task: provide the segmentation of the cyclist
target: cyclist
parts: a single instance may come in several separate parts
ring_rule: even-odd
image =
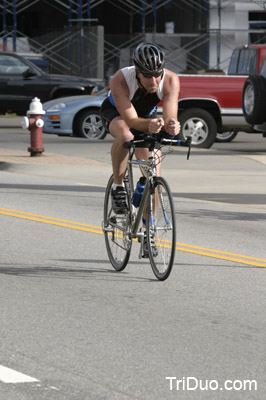
[[[123,181],[123,174],[125,169],[129,151],[123,148],[123,143],[132,140],[134,135],[147,131],[155,134],[159,132],[163,126],[166,132],[171,135],[177,135],[180,130],[180,125],[177,119],[178,103],[178,99],[180,87],[178,76],[173,72],[164,68],[165,64],[165,56],[163,51],[158,45],[150,43],[141,43],[136,48],[133,55],[133,60],[134,66],[125,67],[118,71],[112,78],[110,85],[110,91],[107,97],[102,104],[101,111],[101,115],[104,123],[111,134],[115,139],[112,146],[111,152],[114,182],[111,193],[112,199],[112,206],[115,213],[124,215],[127,211],[126,196]],[[137,159],[147,160],[149,155],[148,148],[136,148],[136,155]],[[157,117],[157,104],[163,99],[163,113],[162,117]]]

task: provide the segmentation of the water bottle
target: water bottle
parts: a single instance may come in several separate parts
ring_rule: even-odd
[[[133,203],[134,207],[139,207],[142,196],[144,189],[146,181],[146,177],[142,176],[137,183],[136,188],[133,194],[132,201],[132,205]]]

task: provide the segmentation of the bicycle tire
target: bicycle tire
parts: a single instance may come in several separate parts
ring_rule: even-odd
[[[111,195],[111,190],[113,182],[113,174],[109,180],[106,190],[104,202],[104,215],[103,228],[105,239],[106,247],[109,259],[112,265],[116,271],[120,271],[124,270],[128,262],[130,255],[131,251],[132,241],[126,234],[125,230],[128,224],[129,214],[120,216],[114,213],[112,208]],[[129,195],[128,200],[129,202]]]
[[[176,248],[176,228],[174,204],[173,197],[168,184],[163,177],[154,177],[154,183],[149,190],[147,212],[147,241],[150,261],[152,269],[157,279],[162,281],[168,278],[172,269],[174,261]]]

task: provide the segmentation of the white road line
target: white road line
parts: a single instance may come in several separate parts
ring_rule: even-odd
[[[0,365],[0,381],[4,382],[5,383],[18,383],[35,382],[39,382],[38,380],[32,377],[28,376],[24,374],[9,368]]]

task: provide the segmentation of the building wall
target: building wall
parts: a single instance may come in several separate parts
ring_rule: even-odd
[[[228,67],[233,48],[237,46],[242,46],[248,44],[250,40],[249,33],[249,12],[265,12],[264,6],[262,1],[221,1],[220,18],[220,23],[219,20],[219,10],[217,6],[218,4],[217,0],[211,0],[210,5],[210,65],[211,68],[220,68],[226,71]],[[220,65],[218,65],[217,60],[219,60],[219,42],[220,44]],[[218,31],[219,25],[221,26],[221,32]]]

